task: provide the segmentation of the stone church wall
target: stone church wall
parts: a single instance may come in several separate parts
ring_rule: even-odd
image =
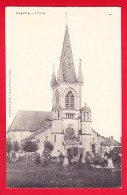
[[[80,110],[81,106],[81,86],[79,84],[75,84],[67,83],[66,84],[62,83],[63,84],[60,84],[57,88],[52,91],[52,105],[53,107],[56,103],[55,98],[55,93],[57,89],[59,93],[59,104],[61,105],[62,109],[65,109],[65,97],[66,91],[70,90],[68,89],[72,90],[73,94],[74,92],[75,98],[75,108],[76,110]]]
[[[41,155],[44,150],[44,141],[48,140],[49,141],[51,142],[51,127],[48,129],[47,129],[43,132],[35,136],[35,139],[39,147],[38,151]]]
[[[25,131],[12,131],[7,133],[7,138],[10,138],[11,139],[11,143],[12,142],[16,141],[20,143],[21,141],[22,140],[28,137],[33,134],[33,132]]]

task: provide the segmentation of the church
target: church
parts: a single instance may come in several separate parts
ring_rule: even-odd
[[[71,154],[74,158],[81,154],[85,158],[86,152],[93,153],[97,153],[104,154],[105,152],[109,152],[115,147],[121,147],[121,144],[115,140],[114,140],[112,136],[107,138],[100,135],[94,130],[92,128],[92,113],[90,108],[85,103],[82,108],[82,96],[83,78],[80,59],[78,74],[77,78],[76,75],[73,57],[69,35],[68,25],[67,27],[66,25],[63,46],[60,61],[58,73],[57,77],[53,70],[51,81],[52,99],[52,107],[50,112],[36,111],[29,111],[19,110],[14,119],[7,132],[7,138],[12,141],[17,141],[23,143],[26,141],[35,141],[38,145],[39,148],[38,151],[41,155],[44,149],[44,142],[47,140],[53,144],[54,148],[52,152],[52,156],[58,157],[61,153],[65,155]]]

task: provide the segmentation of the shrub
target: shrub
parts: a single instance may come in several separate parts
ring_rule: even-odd
[[[23,150],[26,152],[34,152],[38,150],[38,146],[37,143],[30,141],[26,141],[28,142],[25,142],[23,146]]]
[[[43,153],[44,161],[45,165],[48,165],[50,163],[51,159],[51,154],[50,154],[54,147],[51,142],[47,141],[45,141],[44,145],[44,149]]]
[[[64,156],[61,152],[59,156],[58,155],[59,161],[59,162],[62,166],[64,160]]]
[[[39,165],[41,161],[40,158],[40,154],[38,153],[36,153],[35,162],[36,165]]]
[[[6,152],[9,153],[10,153],[12,149],[12,145],[10,141],[8,139],[6,142]]]
[[[17,141],[14,141],[12,145],[12,150],[16,152],[19,151],[19,145]]]
[[[47,141],[44,143],[44,148],[49,150],[51,152],[54,148],[53,144],[51,142]]]

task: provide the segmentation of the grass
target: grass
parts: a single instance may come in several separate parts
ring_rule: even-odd
[[[101,169],[94,168],[90,165],[85,165],[82,167],[70,167],[66,168],[54,165],[51,165],[43,167],[42,165],[37,166],[31,163],[30,164],[24,163],[7,164],[7,187],[12,188],[117,188],[121,187],[121,171],[119,170],[111,169],[107,169],[99,168]]]

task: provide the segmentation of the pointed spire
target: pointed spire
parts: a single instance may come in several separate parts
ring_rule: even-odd
[[[76,82],[75,68],[74,65],[73,57],[71,47],[69,35],[68,28],[66,25],[66,27],[64,39],[62,51],[60,61],[58,74],[57,79],[58,83],[59,82],[63,81],[72,83]]]
[[[68,17],[67,16],[67,11],[66,14],[66,29],[67,27],[67,21]]]
[[[81,66],[81,59],[78,60],[80,60],[79,67],[78,76],[77,80],[79,83],[83,83],[83,78]]]
[[[50,87],[51,85],[51,88],[54,88],[57,84],[55,72],[55,65],[53,65],[53,71],[52,76],[51,83]]]
[[[58,82],[63,82],[64,81],[63,76],[62,65],[60,63],[59,67],[57,79]]]

